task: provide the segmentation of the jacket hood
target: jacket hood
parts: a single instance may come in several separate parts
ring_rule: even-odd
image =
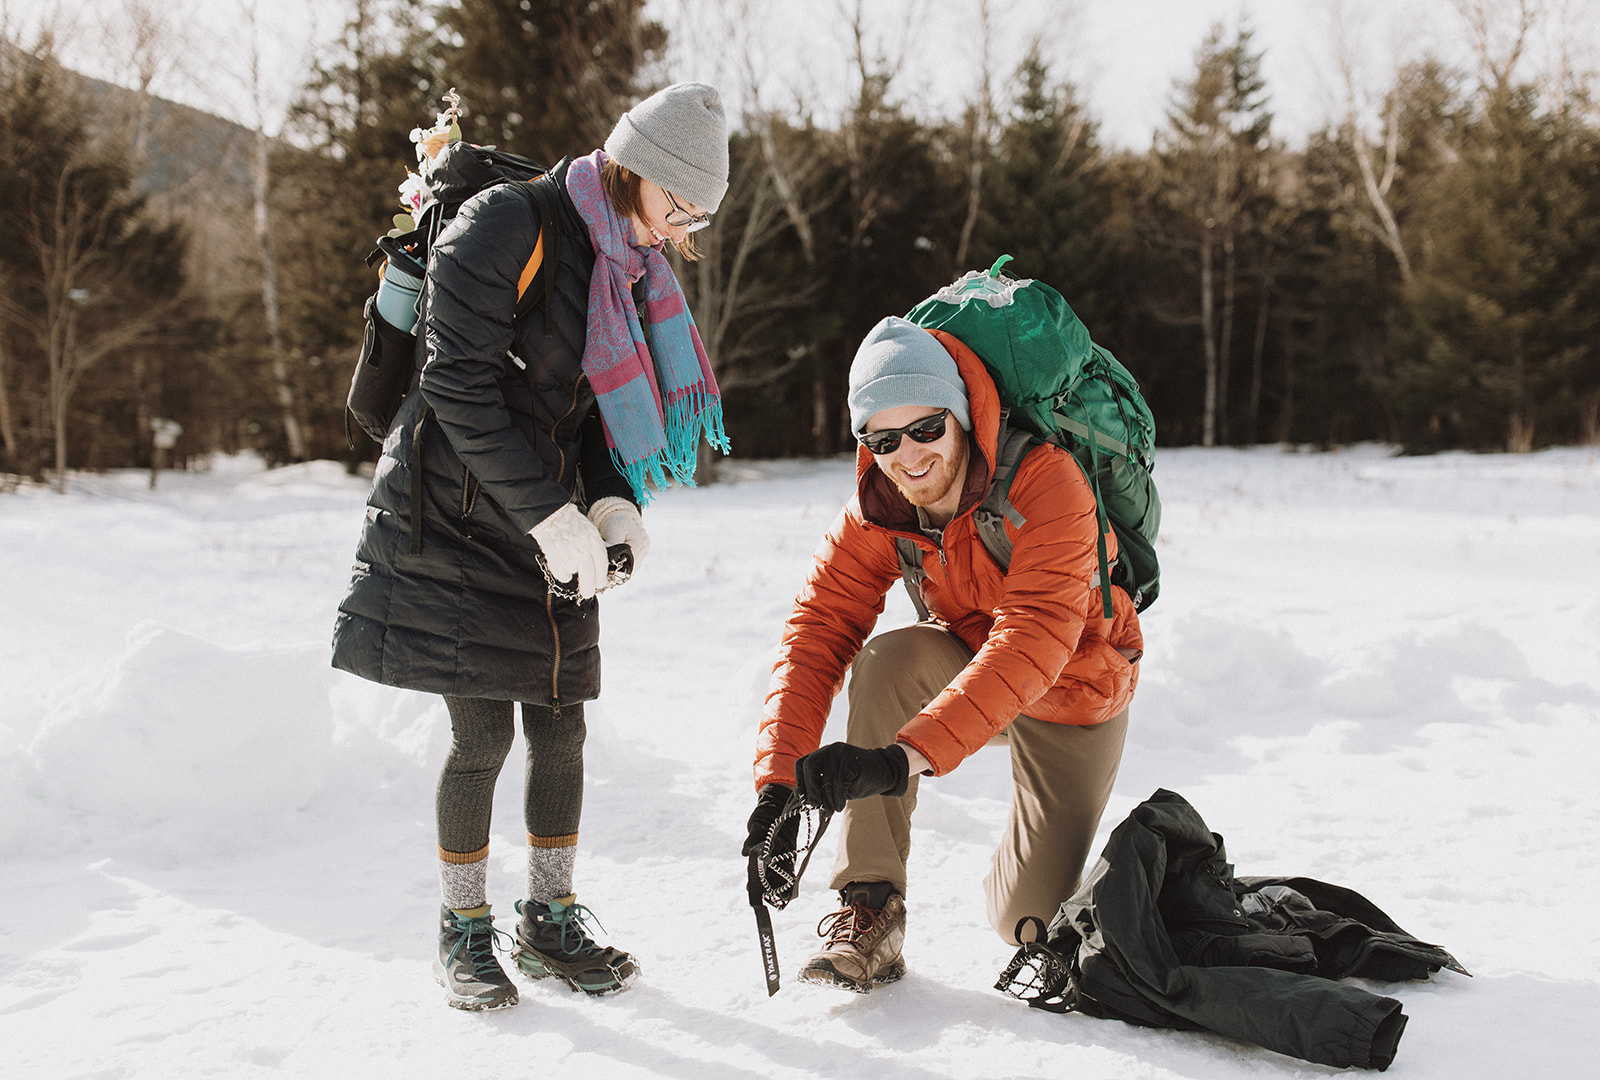
[[[967,513],[982,501],[990,485],[996,459],[1002,407],[996,387],[984,364],[972,350],[950,333],[935,329],[930,331],[955,360],[967,392],[972,423],[969,442],[978,452],[969,455],[968,470],[956,516]],[[858,495],[864,519],[872,524],[901,531],[918,531],[915,510],[877,465],[874,456],[857,443],[857,471]]]

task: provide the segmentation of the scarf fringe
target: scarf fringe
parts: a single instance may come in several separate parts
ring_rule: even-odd
[[[726,454],[731,448],[724,430],[720,399],[708,394],[702,384],[679,393],[667,405],[665,420],[666,445],[654,453],[633,461],[625,461],[615,447],[611,448],[612,457],[619,471],[628,481],[642,509],[652,500],[652,489],[663,490],[673,483],[694,488],[698,446],[701,436],[712,448]]]

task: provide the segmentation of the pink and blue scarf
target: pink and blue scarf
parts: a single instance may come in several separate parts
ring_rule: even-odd
[[[638,246],[632,221],[621,217],[603,191],[599,171],[607,159],[602,150],[571,162],[566,177],[566,189],[589,231],[596,255],[589,296],[586,345],[581,365],[595,392],[612,456],[643,507],[650,500],[649,487],[664,488],[670,481],[693,487],[698,442],[702,433],[709,445],[725,453],[730,449],[723,427],[719,392],[710,364],[679,284],[660,246]],[[654,352],[647,344],[630,289],[641,276],[645,279],[645,304]]]

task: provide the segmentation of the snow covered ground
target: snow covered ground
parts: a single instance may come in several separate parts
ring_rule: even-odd
[[[860,997],[792,982],[830,899],[817,882],[775,920],[786,987],[766,997],[738,850],[749,808],[753,728],[776,635],[816,540],[849,488],[849,462],[730,464],[725,484],[666,493],[648,513],[654,548],[635,581],[605,598],[606,694],[590,707],[589,784],[578,869],[580,897],[645,968],[632,991],[603,1000],[526,982],[520,1007],[483,1015],[447,1009],[429,973],[437,905],[431,795],[449,727],[439,700],[367,684],[329,668],[327,640],[362,516],[366,482],[327,462],[269,471],[241,458],[192,474],[74,476],[67,497],[29,486],[0,496],[0,1069],[5,1078],[443,1076],[759,1078],[1196,1078],[1316,1076],[1330,1071],[1225,1039],[1038,1012],[990,988],[1010,952],[984,925],[979,884],[1006,808],[1007,761],[990,750],[923,788],[914,844],[906,980]],[[1159,786],[1181,792],[1222,835],[1241,874],[1304,873],[1360,890],[1414,934],[1447,947],[1476,975],[1387,987],[1412,1017],[1391,1075],[1420,1078],[1593,1075],[1593,1025],[1600,1008],[1600,554],[1600,455],[1590,448],[1524,455],[1401,458],[1364,446],[1340,453],[1170,450],[1161,454],[1163,595],[1145,619],[1148,650],[1127,753],[1103,833]],[[517,758],[503,773],[491,860],[491,897],[505,919],[522,883]],[[897,591],[885,619],[910,618]],[[811,874],[825,879],[831,835]]]

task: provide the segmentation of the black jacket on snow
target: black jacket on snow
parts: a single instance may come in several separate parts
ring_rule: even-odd
[[[543,303],[514,320],[519,276],[535,245],[541,224],[532,200],[506,183],[467,199],[433,244],[426,279],[421,347],[426,351],[419,392],[407,396],[385,442],[371,491],[349,590],[340,605],[333,638],[333,665],[385,685],[451,695],[559,705],[593,699],[600,690],[598,601],[570,602],[548,593],[528,530],[575,498],[581,507],[609,494],[635,500],[606,447],[595,396],[581,369],[594,250],[585,226],[564,190],[565,162],[550,174],[561,237],[555,276],[548,324]]]
[[[1375,905],[1348,889],[1305,878],[1234,877],[1222,843],[1188,802],[1174,792],[1158,790],[1113,831],[1101,859],[1048,926],[1043,949],[1025,944],[997,984],[1041,1007],[1076,1011],[1150,1026],[1213,1031],[1319,1064],[1385,1069],[1391,1062],[1406,1021],[1399,1002],[1335,980],[1351,976],[1382,980],[1422,979],[1443,967],[1466,973],[1448,952],[1409,936]],[[1038,985],[1016,989],[1018,970],[1045,972]]]

